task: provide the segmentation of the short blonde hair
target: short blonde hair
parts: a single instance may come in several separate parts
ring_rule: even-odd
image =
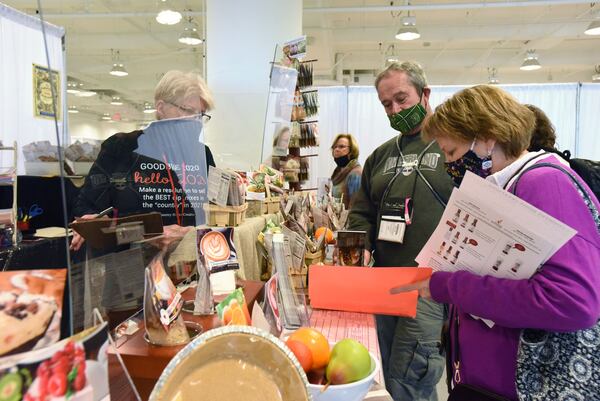
[[[350,160],[357,159],[359,155],[359,149],[358,144],[356,140],[351,134],[347,133],[341,133],[336,136],[331,146],[332,151],[334,147],[335,146],[339,139],[344,138],[348,140],[350,145],[350,151],[349,156]]]
[[[442,136],[470,142],[476,139],[494,139],[501,148],[507,157],[517,157],[528,148],[532,132],[535,126],[535,114],[525,106],[521,104],[509,94],[496,86],[490,85],[478,85],[458,92],[439,106],[425,121],[422,128],[422,135],[425,140],[430,140]]]
[[[197,96],[206,104],[208,111],[215,107],[212,95],[204,79],[197,72],[184,72],[176,70],[171,70],[165,73],[157,85],[154,94],[155,103],[161,100],[168,103],[177,103],[188,97]]]
[[[408,76],[409,80],[420,96],[423,92],[423,89],[428,86],[427,79],[423,69],[420,64],[414,61],[406,61],[402,62],[392,62],[386,69],[379,73],[375,80],[374,88],[378,89],[378,86],[381,81],[391,75],[392,72],[403,72]]]

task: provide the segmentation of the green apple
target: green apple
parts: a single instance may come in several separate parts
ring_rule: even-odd
[[[342,384],[351,383],[363,379],[371,373],[371,358],[367,349],[358,341],[351,339],[344,339],[335,344],[332,350],[329,362],[326,369],[326,377],[329,383],[334,384]]]

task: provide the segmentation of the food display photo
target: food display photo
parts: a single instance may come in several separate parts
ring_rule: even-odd
[[[47,270],[0,272],[0,357],[28,351],[50,345],[58,340],[60,335],[60,325],[62,310],[63,293],[65,285],[66,269],[57,269],[55,270]]]
[[[110,399],[108,381],[108,365],[107,361],[108,337],[107,326],[105,322],[45,348],[0,358],[0,399],[4,401],[98,401]]]

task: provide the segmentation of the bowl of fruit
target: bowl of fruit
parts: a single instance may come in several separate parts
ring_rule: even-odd
[[[372,385],[379,370],[379,361],[358,341],[347,338],[332,344],[318,331],[314,329],[303,327],[292,333],[285,342],[288,347],[296,357],[307,375],[309,382],[308,387],[314,401],[359,401],[364,399]]]

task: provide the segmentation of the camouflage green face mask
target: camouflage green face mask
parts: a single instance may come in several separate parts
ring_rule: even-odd
[[[420,124],[424,119],[426,115],[426,110],[424,106],[420,102],[411,107],[407,109],[401,111],[395,114],[388,116],[392,128],[399,131],[403,134],[407,134]]]

